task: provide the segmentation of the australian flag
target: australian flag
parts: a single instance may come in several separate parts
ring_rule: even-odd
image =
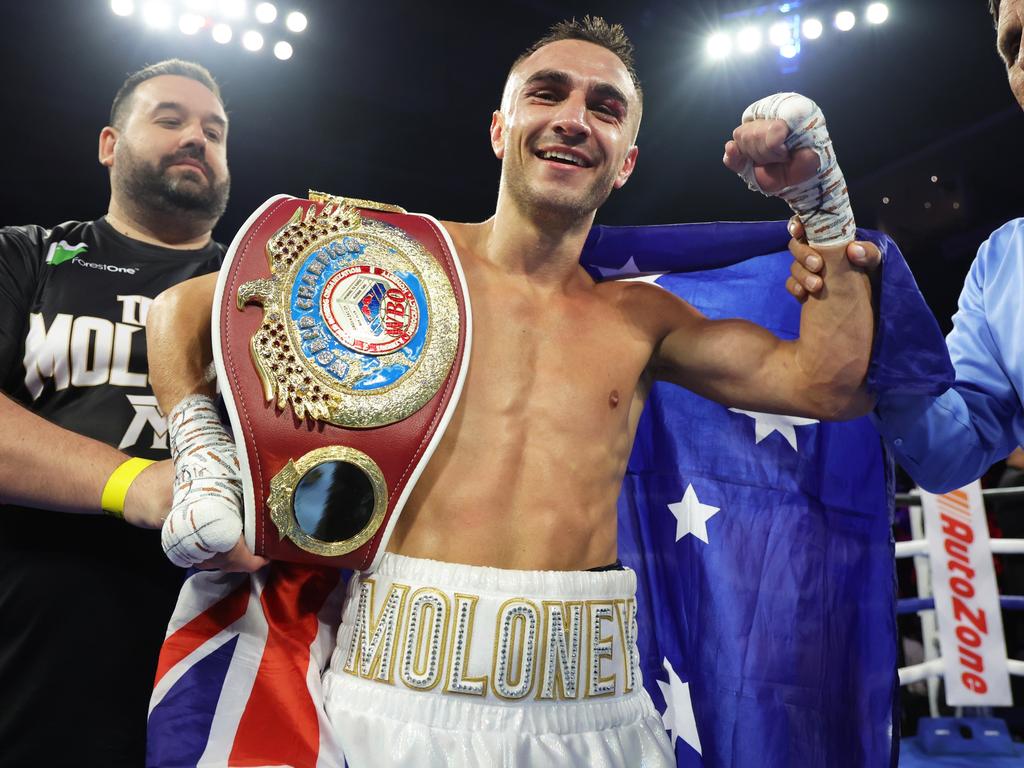
[[[726,408],[673,385],[655,384],[641,420],[619,502],[620,558],[638,572],[639,639],[644,681],[671,735],[680,767],[758,768],[894,766],[894,709],[898,687],[894,560],[890,523],[889,465],[878,436],[867,419],[834,423]],[[590,242],[633,236],[633,245],[606,242],[608,257],[593,269],[604,278],[682,267],[679,239],[695,250],[695,262],[718,264],[716,269],[650,278],[711,318],[745,318],[789,340],[799,334],[800,307],[784,290],[792,258],[786,250],[729,263],[764,248],[765,241],[784,249],[788,236],[780,223],[747,226],[697,225],[594,232]],[[896,251],[890,240],[878,240],[887,251]],[[730,248],[721,249],[725,230]]]
[[[619,556],[638,574],[639,648],[645,685],[662,714],[681,768],[895,767],[897,670],[893,544],[890,532],[891,472],[880,440],[866,419],[833,424],[726,408],[672,385],[656,384],[647,401],[619,501]],[[150,766],[263,765],[332,768],[341,762],[320,708],[319,673],[329,659],[341,596],[338,574],[278,563],[254,577],[199,573],[188,579],[162,654],[149,720]],[[644,276],[676,293],[709,317],[745,317],[788,339],[798,333],[799,307],[783,289],[791,260],[784,222],[593,229],[582,263],[599,280]],[[942,336],[894,245],[887,238],[871,236],[883,250],[882,278],[875,290],[880,307],[869,384],[876,390],[943,391],[953,379]]]

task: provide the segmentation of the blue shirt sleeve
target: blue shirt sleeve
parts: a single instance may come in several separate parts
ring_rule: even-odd
[[[921,487],[937,493],[959,487],[979,477],[992,465],[1024,441],[1024,333],[1024,219],[1017,219],[1001,227],[982,245],[968,275],[947,342],[956,377],[953,387],[936,396],[901,394],[880,394],[873,419],[898,461]]]

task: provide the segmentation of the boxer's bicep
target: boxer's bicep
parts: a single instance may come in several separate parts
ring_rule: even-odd
[[[783,341],[767,330],[749,321],[735,319],[711,320],[696,314],[685,320],[666,334],[655,349],[651,368],[655,378],[683,386],[703,396],[728,406],[770,412],[783,412],[804,415],[806,411],[799,385],[803,377],[794,374],[795,358],[792,342]]]

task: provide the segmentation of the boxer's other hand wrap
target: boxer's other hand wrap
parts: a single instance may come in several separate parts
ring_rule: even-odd
[[[779,93],[757,101],[745,110],[742,117],[743,123],[759,119],[781,119],[788,125],[790,132],[784,144],[791,153],[802,148],[809,148],[815,152],[819,160],[818,173],[808,181],[790,186],[773,194],[783,199],[800,218],[811,245],[828,247],[847,243],[854,239],[856,229],[846,183],[835,156],[822,112],[813,101],[797,93]],[[755,179],[752,163],[749,159],[740,175],[752,190],[766,194]]]
[[[209,396],[194,395],[184,399],[173,409],[168,419],[169,444],[175,468],[172,508],[163,525],[162,538],[163,549],[172,562],[181,567],[201,564],[216,554],[230,551],[242,534],[242,490],[235,444],[222,425],[215,403]]]

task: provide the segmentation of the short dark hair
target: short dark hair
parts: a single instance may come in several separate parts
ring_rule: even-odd
[[[129,75],[115,95],[110,112],[110,126],[120,127],[120,123],[129,109],[131,97],[138,86],[148,80],[162,75],[177,75],[195,80],[210,90],[223,105],[220,89],[212,74],[204,67],[197,63],[176,58],[162,61],[147,66]]]
[[[993,17],[994,24],[998,29],[999,5],[1001,0],[989,0],[989,10]]]
[[[534,42],[519,55],[510,67],[509,74],[523,61],[539,49],[549,44],[563,40],[580,40],[598,45],[612,52],[622,61],[642,102],[642,89],[636,70],[634,60],[634,45],[625,32],[621,24],[609,24],[603,17],[587,15],[579,22],[575,18],[561,21],[551,26],[547,34]]]

